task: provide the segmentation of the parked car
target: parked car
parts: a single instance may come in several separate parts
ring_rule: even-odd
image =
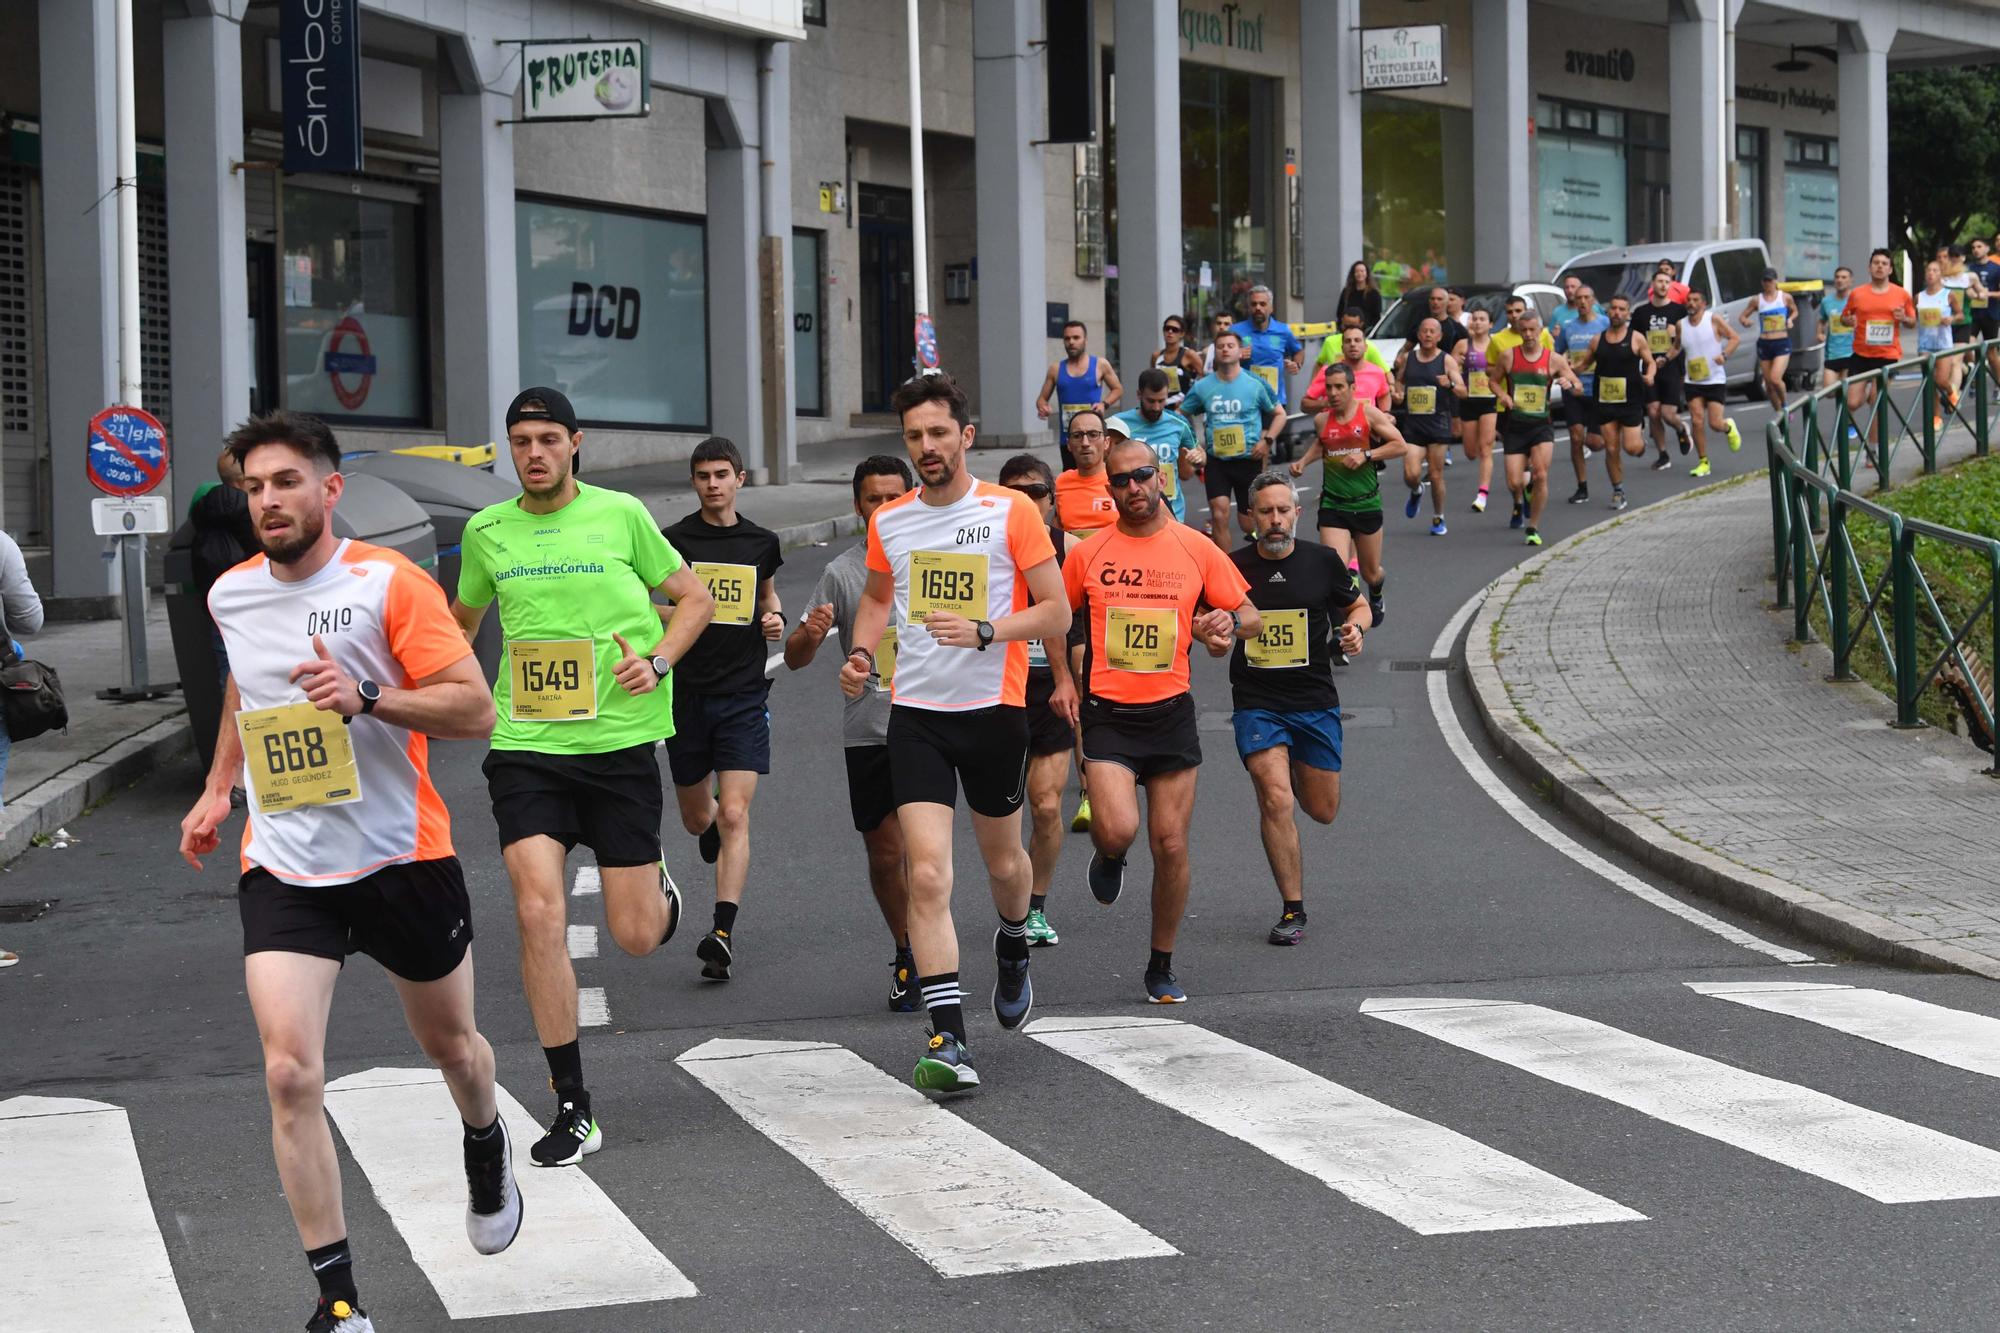
[[[1671,259],[1676,266],[1681,281],[1702,292],[1712,308],[1736,330],[1741,340],[1737,352],[1726,363],[1726,381],[1731,388],[1753,388],[1758,375],[1755,351],[1755,332],[1734,322],[1759,293],[1764,270],[1772,265],[1763,240],[1747,238],[1726,241],[1668,242],[1603,249],[1572,257],[1558,272],[1556,283],[1573,274],[1593,290],[1600,306],[1621,292],[1636,305],[1650,298],[1650,285],[1660,259]],[[1799,296],[1802,314],[1788,376],[1799,383],[1815,379],[1823,357],[1824,340],[1815,312],[1805,311],[1806,296]]]

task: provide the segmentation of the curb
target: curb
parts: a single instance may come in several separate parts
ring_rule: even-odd
[[[861,516],[850,512],[832,518],[791,525],[773,530],[784,550],[824,543],[863,531]]]
[[[1516,590],[1529,575],[1604,529],[1600,524],[1561,541],[1489,583],[1463,642],[1452,651],[1470,684],[1476,709],[1488,735],[1511,765],[1532,782],[1549,784],[1556,806],[1580,822],[1590,833],[1693,892],[1779,924],[1804,937],[1862,957],[1920,970],[1965,972],[2000,979],[2000,961],[1945,943],[1934,941],[1878,915],[1834,901],[1810,889],[1736,863],[1681,838],[1635,808],[1527,726],[1512,703],[1488,646]]]
[[[190,744],[190,726],[184,712],[162,720],[51,776],[8,805],[0,817],[0,863],[9,863],[31,848],[35,836],[52,833],[116,790],[140,780],[149,771]]]

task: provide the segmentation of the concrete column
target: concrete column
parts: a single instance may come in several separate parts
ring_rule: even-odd
[[[1532,113],[1529,82],[1518,75],[1528,62],[1528,0],[1485,0],[1472,7],[1472,177],[1478,217],[1473,241],[1471,275],[1473,281],[1518,283],[1532,278],[1532,229],[1536,211],[1533,205],[1529,123]],[[1454,271],[1461,261],[1456,252],[1451,256]],[[1335,293],[1344,279],[1344,272],[1335,279]],[[1348,265],[1358,252],[1341,256]]]
[[[1726,23],[1741,6],[1741,0],[1674,0],[1668,11],[1669,111],[1676,130],[1670,152],[1669,232],[1677,240],[1721,239],[1729,229],[1725,168],[1734,156],[1733,130],[1725,106],[1733,91],[1727,85]]]
[[[1872,248],[1890,244],[1888,209],[1887,55],[1897,33],[1893,13],[1865,9],[1863,19],[1839,25],[1838,89],[1840,246],[1843,254],[1863,256]]]
[[[1359,0],[1299,0],[1302,116],[1301,205],[1303,218],[1305,319],[1335,320],[1337,298],[1350,265],[1363,257],[1361,111],[1360,103]]]
[[[1151,0],[1116,0],[1114,14],[1116,51],[1115,104],[1118,191],[1122,202],[1118,226],[1118,315],[1125,365],[1120,368],[1122,382],[1135,384],[1166,314],[1182,312],[1182,220],[1178,8]]]
[[[439,96],[440,174],[440,223],[444,238],[440,290],[444,301],[445,431],[451,443],[498,442],[495,475],[510,480],[515,476],[505,442],[504,409],[520,386],[513,127],[495,123],[513,118],[513,96],[477,91]]]
[[[114,401],[117,391],[118,330],[116,212],[109,197],[115,183],[114,0],[40,0],[40,85],[50,93],[42,99],[42,159],[61,168],[43,172],[43,225],[45,261],[48,401],[45,417],[50,437],[54,595],[58,597],[100,596],[110,590],[110,566],[100,557],[107,543],[94,535],[88,502],[98,494],[86,478],[86,428],[90,417]]]
[[[759,229],[758,149],[753,145],[710,147],[706,153],[707,193],[709,415],[711,432],[736,442],[753,474],[753,485],[769,481],[768,468],[762,460],[764,412],[761,390],[764,371],[759,324]]]
[[[976,247],[979,266],[977,304],[980,446],[1017,450],[1048,439],[1032,407],[1047,360],[1044,354],[1047,290],[1043,152],[1030,144],[1043,132],[1042,63],[1028,45],[1043,35],[1040,0],[987,0],[973,7]]]
[[[195,334],[176,338],[173,357],[174,489],[178,498],[215,477],[213,460],[225,435],[249,414],[252,352],[248,315],[244,178],[231,167],[243,158],[240,25],[217,15],[164,19],[163,38],[169,279],[174,324]]]
[[[761,243],[760,247],[761,327],[765,363],[763,467],[773,485],[790,481],[797,459],[795,368],[792,355],[791,212],[790,43],[773,41],[760,44],[759,101]]]

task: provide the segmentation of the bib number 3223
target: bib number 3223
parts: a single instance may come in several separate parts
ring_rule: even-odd
[[[308,701],[237,713],[238,733],[244,752],[250,790],[260,815],[280,814],[307,807],[343,804],[363,799],[348,726],[339,714],[321,710]]]

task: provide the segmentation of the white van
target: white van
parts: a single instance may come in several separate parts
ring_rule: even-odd
[[[1730,387],[1747,387],[1758,377],[1754,333],[1735,323],[1744,308],[1759,294],[1763,271],[1770,266],[1769,252],[1761,238],[1718,241],[1657,243],[1604,249],[1577,256],[1563,265],[1555,280],[1559,286],[1565,277],[1574,275],[1593,290],[1601,307],[1615,294],[1625,294],[1635,307],[1650,298],[1650,285],[1660,259],[1673,260],[1681,281],[1703,293],[1714,312],[1721,314],[1741,339],[1737,353],[1727,361],[1726,374]],[[1797,347],[1792,369],[1801,373],[1809,372],[1819,352]],[[1801,332],[1816,328],[1816,321],[1802,321]]]

